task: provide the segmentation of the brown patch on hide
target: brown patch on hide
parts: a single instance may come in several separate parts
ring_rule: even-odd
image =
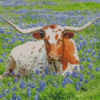
[[[45,30],[49,28],[50,27],[46,26],[41,29],[44,30]]]
[[[52,29],[54,29],[58,26],[55,24],[51,25],[48,26]]]

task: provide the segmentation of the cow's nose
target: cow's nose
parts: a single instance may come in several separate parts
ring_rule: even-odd
[[[53,58],[57,57],[57,54],[49,54],[48,56],[49,58]]]

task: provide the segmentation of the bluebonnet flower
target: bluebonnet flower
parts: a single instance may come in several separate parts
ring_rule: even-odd
[[[77,47],[78,51],[80,51],[81,50],[81,46],[79,44]]]
[[[96,63],[96,60],[94,60],[94,63]]]
[[[71,80],[68,82],[71,84],[74,82]]]
[[[5,45],[3,43],[2,48],[5,49]]]
[[[82,82],[80,82],[79,86],[82,87]]]
[[[9,93],[9,90],[7,88],[6,92]]]
[[[27,88],[27,94],[28,98],[31,98],[31,95],[30,88]]]
[[[6,94],[7,93],[3,92],[3,96],[6,96]]]
[[[8,86],[10,86],[10,82],[8,82]]]
[[[89,80],[85,79],[85,83],[88,83],[88,81]]]
[[[35,94],[34,100],[38,100],[38,96],[36,95]]]
[[[80,40],[83,40],[83,35],[81,35],[80,38]]]
[[[98,72],[99,70],[97,66],[95,70],[96,71]]]
[[[74,70],[77,70],[77,66],[76,67],[75,65]]]
[[[20,96],[17,96],[17,100],[21,100]]]
[[[24,95],[26,93],[23,92],[22,94]]]
[[[65,87],[65,82],[63,80],[62,85],[62,87]]]
[[[77,85],[76,87],[76,91],[79,91],[79,87]]]
[[[87,53],[86,56],[87,59],[89,57]]]
[[[48,72],[48,67],[45,67],[45,72],[47,76],[48,74],[49,70]]]
[[[35,81],[35,76],[33,74],[32,78],[33,76],[33,81]]]
[[[36,91],[36,95],[38,95],[38,93],[40,92]]]
[[[94,78],[94,75],[92,73],[91,78]]]
[[[91,63],[88,65],[88,69],[91,69],[91,71],[93,67]]]
[[[91,53],[91,51],[88,47],[87,50],[87,52]]]
[[[56,74],[55,70],[53,73],[53,76],[57,75]]]
[[[40,88],[42,92],[44,91],[44,87],[42,82],[41,81]]]
[[[69,77],[70,76],[70,72],[66,72],[66,77]]]
[[[83,65],[80,65],[80,68],[83,72],[84,68],[83,70]]]
[[[37,91],[39,92],[39,87],[37,87],[36,90]]]
[[[83,76],[80,76],[80,80],[82,83],[83,79]]]
[[[91,58],[87,58],[87,61],[90,62],[93,60]]]
[[[0,59],[0,62],[3,62],[3,59]]]
[[[79,82],[77,80],[76,85],[77,86],[79,86]]]
[[[64,77],[63,81],[65,82],[66,78]]]
[[[39,72],[37,68],[36,70],[36,74],[40,75],[39,74]]]
[[[12,97],[13,100],[16,100],[16,96],[15,92],[13,92]]]
[[[41,84],[41,79],[39,79],[39,84]]]
[[[23,89],[23,85],[20,81],[20,85],[19,83],[21,89]]]
[[[68,79],[65,79],[64,83],[66,84],[70,81]]]
[[[18,82],[18,78],[14,78],[14,83],[17,82]]]
[[[7,76],[7,72],[4,72],[4,75]]]
[[[13,70],[11,74],[14,75],[14,71]]]
[[[45,81],[43,81],[43,87],[46,87]]]
[[[20,74],[18,72],[17,77],[20,77]]]
[[[53,85],[55,85],[54,81],[52,84]]]
[[[75,71],[72,72],[72,77],[77,78],[78,76],[77,77],[77,72]]]
[[[76,39],[76,42],[78,42],[78,39]]]
[[[0,92],[0,98],[2,98],[2,94]]]
[[[82,60],[85,61],[85,60],[84,56]]]
[[[90,72],[88,70],[87,75],[90,75]]]
[[[45,76],[43,71],[42,74],[43,79]]]
[[[83,40],[83,45],[87,44],[87,40],[85,40],[87,39]]]
[[[35,84],[33,82],[31,88],[35,88]]]

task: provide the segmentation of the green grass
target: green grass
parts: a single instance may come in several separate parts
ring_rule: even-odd
[[[86,85],[83,81],[83,87],[78,91],[75,90],[75,83],[71,84],[71,85],[68,83],[65,88],[63,88],[61,87],[61,83],[63,79],[63,76],[59,75],[55,76],[50,76],[52,75],[45,76],[46,87],[44,90],[44,92],[40,92],[39,95],[39,100],[100,100],[99,97],[100,99],[100,72],[96,72],[95,69],[100,64],[99,60],[95,60],[98,62],[96,63],[92,63],[93,65],[93,71],[91,71],[89,70],[91,74],[92,74],[96,77],[90,81]],[[15,10],[24,9],[28,9],[29,11],[30,12],[26,15],[25,15],[27,18],[27,21],[26,18],[24,18],[20,21],[22,22],[26,22],[24,23],[28,24],[32,21],[32,22],[36,23],[36,20],[32,20],[33,19],[29,18],[28,17],[31,13],[31,9],[51,9],[54,11],[58,11],[83,10],[90,10],[94,12],[94,13],[96,12],[96,8],[98,8],[97,10],[99,13],[100,9],[100,4],[91,2],[83,3],[77,3],[73,4],[63,1],[63,4],[58,4],[57,6],[53,5],[52,6],[48,5],[43,5],[43,7],[39,7],[39,5],[31,6],[30,5],[14,7],[1,7],[0,5],[0,13],[2,13],[6,19],[5,13],[4,11],[6,10],[8,14],[10,20],[14,16],[15,16],[15,20],[14,24],[18,19],[19,15],[12,12],[11,11]],[[23,100],[28,96],[26,94],[22,96],[22,92],[23,92],[27,93],[26,89],[21,90],[19,87],[19,83],[21,82],[15,83],[13,83],[14,78],[9,76],[7,79],[5,76],[5,78],[1,80],[3,87],[0,87],[0,93],[2,93],[2,89],[9,89],[9,88],[7,85],[8,82],[11,82],[11,86],[10,87],[14,87],[12,86],[16,85],[16,92],[15,90],[16,95],[20,95],[22,99]],[[90,36],[86,39],[89,41],[90,37],[93,41],[94,38],[88,33],[92,33],[94,35],[97,33],[96,37],[99,38],[100,38],[100,25],[99,25],[96,27],[94,25],[90,25],[92,26],[88,28],[88,29],[84,31],[79,33],[77,37],[76,34],[73,39],[75,40],[80,37],[81,33],[83,36],[85,40],[86,38],[87,33]],[[8,48],[4,49],[3,51],[2,46],[3,45],[0,45],[0,56],[3,52],[7,51],[6,59],[1,56],[0,57],[1,58],[5,59],[6,61],[9,55],[9,50],[11,50],[13,49],[15,45],[20,45],[21,43],[22,42],[18,41],[12,45],[10,43],[10,49]],[[84,71],[82,71],[83,76],[84,74],[84,79],[86,78],[89,80],[90,75],[88,78],[87,73],[88,69],[87,68],[89,63],[85,61],[82,62],[80,62],[83,66],[84,67]],[[4,64],[7,64],[4,62],[2,63],[0,63],[0,74],[3,74],[5,67],[5,65],[2,64]],[[36,87],[38,86],[39,78],[41,78],[41,80],[43,80],[42,77],[38,77],[39,76],[35,75],[36,81],[34,82]],[[11,35],[4,34],[1,36],[6,37],[7,37],[11,38],[12,34],[16,32],[17,31],[13,30]],[[52,82],[54,82],[58,83],[58,88],[57,90],[54,86],[50,86],[52,85]],[[97,43],[98,48],[97,47],[96,49],[94,44],[93,48],[97,53],[100,48],[100,46],[98,46],[99,43]],[[31,89],[32,97],[33,98],[34,98],[36,89]],[[10,90],[10,93],[6,95],[7,99],[12,97],[12,93]],[[0,22],[0,26],[3,27],[6,25],[6,27],[8,26],[7,24],[2,22],[1,24]],[[75,82],[79,81],[79,78],[75,79],[74,79],[70,76],[71,79]],[[83,50],[80,51],[79,56],[81,59],[82,55],[82,51],[84,50],[84,46],[83,48],[82,46]],[[89,53],[89,57],[94,60],[96,58],[92,57]],[[87,48],[90,48],[89,43],[88,41],[87,44]],[[2,39],[0,36],[0,44],[3,44],[2,43]],[[25,80],[27,83],[28,79],[26,78],[22,79]],[[51,78],[53,80],[50,82],[47,81]],[[58,3],[58,0],[53,1],[57,3]],[[32,79],[28,81],[32,82],[31,83],[33,82]],[[62,0],[59,0],[60,3],[61,3]],[[95,32],[93,31],[96,29],[96,32]],[[78,45],[78,43],[75,44]],[[9,44],[4,44],[7,45]],[[49,0],[51,1],[53,0]],[[1,98],[0,100],[2,100]],[[28,100],[27,98],[26,100]],[[30,98],[29,100],[31,100]],[[24,38],[24,35],[23,36]]]

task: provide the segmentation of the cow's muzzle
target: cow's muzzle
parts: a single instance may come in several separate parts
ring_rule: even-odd
[[[51,54],[48,54],[47,60],[51,62],[59,61],[60,59],[60,55],[49,53]]]

